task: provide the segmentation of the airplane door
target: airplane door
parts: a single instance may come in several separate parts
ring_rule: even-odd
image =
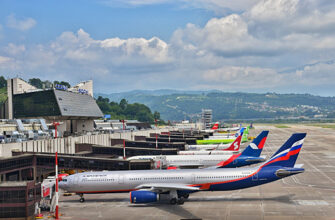
[[[258,173],[255,173],[252,177],[252,181],[257,181],[258,179]]]
[[[79,183],[79,178],[81,178],[77,175],[75,175],[73,179],[73,185],[76,187],[78,187]]]
[[[195,184],[196,180],[196,175],[194,174],[193,173],[191,177],[192,179],[192,183]]]
[[[124,176],[123,175],[119,175],[119,179],[118,180],[119,184],[124,184]]]

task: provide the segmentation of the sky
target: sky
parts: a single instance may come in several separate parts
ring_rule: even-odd
[[[0,75],[7,77],[19,77],[26,80],[37,77],[43,80],[69,81],[72,85],[92,78],[95,92],[104,93],[122,92],[138,89],[148,90],[161,89],[196,90],[220,90],[228,92],[248,92],[307,93],[324,96],[335,96],[335,1],[327,0],[140,0],[30,0],[0,0]]]

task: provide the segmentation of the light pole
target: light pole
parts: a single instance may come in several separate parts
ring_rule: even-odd
[[[59,198],[58,185],[58,146],[56,147],[55,158],[55,188],[56,188],[55,193],[56,204],[55,213],[55,219],[59,219],[59,209],[58,202]],[[59,122],[53,122],[53,124],[55,128],[55,139],[57,139],[57,126],[61,125],[60,124]]]
[[[156,136],[156,149],[158,149],[158,141],[157,128],[157,119],[155,119],[155,126],[156,132],[155,130]]]
[[[125,119],[121,120],[123,124],[123,159],[126,159],[125,142],[125,133],[124,135],[125,129],[125,120],[123,120]]]

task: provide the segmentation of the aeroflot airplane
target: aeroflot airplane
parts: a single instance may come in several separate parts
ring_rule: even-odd
[[[59,184],[60,188],[72,192],[78,193],[81,197],[80,202],[84,202],[83,194],[90,193],[103,193],[130,192],[130,203],[148,203],[157,201],[165,196],[168,198],[171,204],[183,204],[184,200],[188,198],[190,193],[201,191],[224,191],[241,189],[260,185],[278,180],[282,178],[304,172],[302,165],[295,165],[296,160],[301,149],[306,133],[299,134],[293,134],[287,141],[270,159],[259,166],[250,168],[216,169],[200,169],[178,170],[153,170],[119,171],[91,172],[80,173],[69,176],[63,179]]]
[[[235,167],[239,167],[253,164],[265,161],[265,157],[259,157],[262,151],[269,131],[263,131],[258,137],[254,139],[252,143],[241,153],[235,154],[232,151],[231,154],[201,155],[161,155],[157,156],[153,155],[146,155],[134,156],[127,159],[128,160],[132,160],[139,159],[146,160],[150,159],[158,162],[156,168],[161,168],[161,166],[173,168],[206,167],[222,167],[226,168]]]

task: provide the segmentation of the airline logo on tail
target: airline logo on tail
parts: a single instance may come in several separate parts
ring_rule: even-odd
[[[291,148],[285,150],[275,155],[265,164],[263,165],[267,165],[280,161],[289,160],[291,156],[295,155],[299,153],[302,147],[304,140],[303,138],[302,140],[298,141],[293,144]]]
[[[219,122],[216,122],[211,129],[212,130],[217,130],[219,127]]]
[[[242,153],[243,156],[255,156],[259,157],[265,144],[269,131],[262,131],[253,141],[253,142],[248,145],[248,146]]]
[[[243,132],[241,132],[241,133],[230,146],[229,148],[223,150],[234,151],[238,151],[240,149],[241,139],[242,141]]]
[[[280,166],[293,167],[296,161],[298,155],[302,147],[306,134],[307,133],[296,133],[298,134],[293,134],[281,148],[267,161],[262,165],[262,167],[270,165],[271,166]]]
[[[216,166],[219,167],[237,167],[239,163],[245,165],[255,163],[264,161],[264,158],[261,158],[260,155],[264,146],[266,140],[268,135],[269,131],[262,131],[245,150],[241,153],[232,155],[228,160],[219,162]],[[243,135],[243,133],[236,139],[241,139]],[[250,160],[255,160],[251,163]]]
[[[266,141],[266,138],[268,137],[264,137],[259,143],[257,146],[255,143],[250,143],[250,145],[249,145],[252,149],[256,150],[261,149],[263,148]]]

